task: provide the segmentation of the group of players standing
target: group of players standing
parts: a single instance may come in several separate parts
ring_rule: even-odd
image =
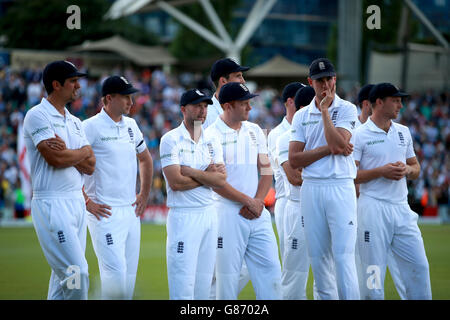
[[[388,265],[401,299],[431,299],[429,268],[416,214],[408,206],[406,179],[416,179],[420,173],[409,129],[393,121],[399,114],[405,94],[389,83],[364,86],[357,97],[362,111],[358,117],[356,106],[336,95],[336,73],[331,62],[323,57],[311,63],[307,86],[296,81],[287,85],[282,92],[287,117],[266,136],[258,125],[248,121],[252,98],[256,96],[246,87],[243,72],[250,70],[227,58],[216,61],[211,70],[211,78],[217,89],[211,98],[197,89],[188,90],[181,95],[180,104],[183,120],[180,126],[166,133],[160,142],[160,159],[166,184],[168,212],[166,254],[170,299],[237,299],[239,293],[250,279],[257,299],[306,299],[306,286],[310,265],[314,275],[314,299],[383,299],[385,272]],[[105,79],[102,89],[104,107],[100,113],[82,123],[68,112],[64,105],[76,98],[79,77],[85,76],[66,60],[48,64],[42,77],[49,97],[28,112],[24,121],[26,147],[29,151],[33,189],[32,214],[37,235],[52,271],[48,299],[86,299],[89,285],[85,252],[87,222],[99,264],[102,286],[102,299],[132,299],[139,257],[140,227],[139,218],[147,202],[153,174],[153,163],[140,130],[133,119],[126,117],[133,103],[132,94],[138,91],[124,78],[115,76]],[[276,191],[275,220],[280,242],[281,261],[269,211],[264,206],[264,199],[274,181]],[[69,286],[74,265],[79,267],[80,286]],[[140,194],[135,194],[137,168],[139,160]]]

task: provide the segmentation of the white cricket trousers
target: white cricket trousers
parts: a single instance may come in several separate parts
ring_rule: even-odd
[[[101,282],[101,298],[105,300],[131,300],[133,297],[139,258],[140,244],[140,218],[135,215],[135,208],[131,205],[124,206],[112,207],[110,211],[112,216],[99,220],[93,215],[87,211],[88,221],[88,226],[95,252],[98,260]]]
[[[87,300],[89,285],[88,265],[85,257],[86,235],[85,203],[81,191],[70,193],[44,193],[34,192],[31,204],[31,211],[33,223],[44,255],[52,270],[50,279],[47,300]]]
[[[394,204],[384,201],[375,199],[361,193],[358,202],[358,239],[357,243],[360,262],[359,274],[361,295],[362,299],[384,299],[384,284],[388,254],[391,249],[398,267],[403,284],[405,288],[406,299],[425,300],[432,298],[429,270],[429,266],[421,233],[417,223],[418,215],[410,209],[409,204]]]
[[[245,259],[257,300],[268,300],[281,299],[281,269],[276,238],[273,230],[271,216],[268,210],[264,208],[260,217],[252,220],[246,219],[239,214],[242,205],[229,201],[220,201],[216,206],[218,217],[217,263],[216,267],[217,295],[217,300],[237,300],[239,292],[239,281],[242,265]]]
[[[310,265],[305,236],[304,225],[304,219],[300,210],[300,202],[296,201],[288,200],[286,204],[284,216],[284,255],[282,258],[283,263],[282,274],[282,291],[284,300],[306,300],[306,288]]]
[[[172,208],[169,210],[166,227],[167,232],[166,253],[166,258],[169,289],[169,295],[171,300],[209,300],[216,259],[217,233],[217,217],[214,206],[211,206],[199,208]]]
[[[285,209],[287,202],[287,197],[281,197],[276,199],[274,210],[275,225],[276,225],[278,235],[279,245],[281,257],[281,262],[282,268],[284,265],[284,260],[283,262],[284,252],[285,224],[284,219],[285,221]]]
[[[302,184],[300,204],[300,210],[304,217],[306,241],[310,260],[318,295],[321,300],[337,299],[354,300],[360,300],[358,280],[355,259],[355,253],[357,229],[356,200],[356,193],[353,179],[305,179]],[[335,279],[333,273],[335,271]]]

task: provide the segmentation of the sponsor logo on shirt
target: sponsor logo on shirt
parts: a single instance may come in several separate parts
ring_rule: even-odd
[[[30,134],[33,136],[45,130],[49,129],[48,125],[47,127],[44,127],[36,129],[35,131]]]
[[[234,141],[227,141],[220,143],[224,146],[225,145],[231,144],[233,144],[237,143],[237,140],[232,140]]]
[[[373,145],[381,143],[383,143],[386,141],[384,140],[376,140],[368,142],[367,141],[367,145]]]
[[[56,128],[65,128],[65,125],[64,125],[57,123],[53,123],[53,127]]]
[[[118,137],[101,137],[100,140],[103,141],[114,141],[118,140]]]
[[[314,125],[319,123],[319,120],[314,120],[316,121],[312,121],[302,122],[302,124],[303,126]],[[291,132],[295,132],[294,130]]]
[[[160,160],[165,159],[163,158],[171,157],[171,154],[165,154],[160,156]]]

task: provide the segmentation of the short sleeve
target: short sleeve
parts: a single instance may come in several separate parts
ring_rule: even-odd
[[[55,132],[50,122],[43,113],[39,112],[29,112],[26,116],[24,122],[24,128],[25,134],[29,136],[33,142],[36,147],[41,141],[56,137],[55,136]]]
[[[96,131],[95,127],[90,120],[84,120],[82,123],[82,128],[85,136],[88,142],[92,145],[94,145],[96,138]]]
[[[135,141],[136,149],[136,153],[139,154],[143,152],[147,149],[147,146],[144,138],[143,135],[136,122],[133,120],[134,127]]]
[[[353,136],[354,129],[355,130],[357,118],[357,111],[356,107],[352,104],[348,103],[344,107],[340,108],[339,113],[338,113],[335,125],[336,128],[343,128],[350,132]]]
[[[256,126],[257,128],[258,149],[258,154],[268,154],[268,152],[267,141],[266,136],[263,131],[259,126]]]
[[[302,122],[302,113],[300,112],[296,112],[293,118],[290,133],[291,131],[290,137],[290,141],[294,141],[301,142],[305,143],[305,139],[303,127],[301,124]]]
[[[88,140],[83,127],[81,120],[75,117],[73,117],[73,121],[77,124],[76,126],[80,128],[80,138],[78,147],[81,148],[87,145],[91,145],[90,141]]]
[[[278,162],[280,166],[285,162],[288,161],[289,155],[289,137],[290,139],[289,132],[285,134],[281,135],[277,141],[277,146],[276,151],[277,149],[277,154]]]
[[[177,144],[175,140],[169,135],[165,134],[162,138],[160,144],[160,155],[161,167],[163,168],[170,165],[180,165],[180,161],[179,156]]]
[[[406,155],[406,159],[410,159],[411,158],[416,157],[415,151],[414,150],[413,141],[409,130],[407,130],[406,129],[405,134],[407,137],[408,144],[407,145]]]
[[[354,145],[353,156],[354,160],[360,162],[362,157],[364,145],[362,141],[362,130],[360,129],[358,129],[362,127],[359,127],[356,131],[355,129],[354,136]]]

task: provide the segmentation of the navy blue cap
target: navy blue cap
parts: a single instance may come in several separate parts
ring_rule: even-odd
[[[124,76],[111,76],[104,80],[102,87],[102,95],[103,97],[107,95],[108,94],[117,94],[126,95],[135,93],[139,91],[139,90],[133,87]]]
[[[284,103],[289,99],[287,98],[294,98],[297,91],[302,88],[306,86],[305,85],[299,82],[292,82],[285,86],[282,92],[282,99]]]
[[[217,60],[213,65],[211,69],[210,75],[212,81],[217,81],[220,77],[225,76],[231,73],[236,72],[240,72],[247,71],[250,69],[249,67],[241,66],[230,58],[225,58],[223,59]]]
[[[318,58],[311,63],[309,71],[309,76],[312,80],[316,80],[322,78],[332,76],[336,76],[335,68],[334,67],[330,60],[326,58]]]
[[[371,103],[375,103],[378,98],[383,99],[387,97],[406,97],[410,95],[408,94],[400,91],[397,87],[390,83],[382,83],[375,85],[371,90],[369,94],[369,99]]]
[[[55,61],[47,64],[43,71],[43,82],[45,87],[51,87],[52,81],[56,80],[63,84],[64,84],[65,80],[74,77],[83,77],[87,75],[86,73],[79,72],[77,68],[76,68],[74,64],[68,61],[61,60],[59,61]]]
[[[196,89],[191,89],[183,93],[180,99],[180,106],[185,106],[189,104],[197,104],[201,102],[207,102],[208,105],[213,103],[213,102],[210,97],[201,92],[200,90]]]
[[[247,87],[243,84],[235,82],[229,82],[224,85],[220,90],[218,99],[220,104],[222,104],[233,101],[241,101],[248,100],[259,95],[255,94],[252,94]]]
[[[296,109],[298,110],[302,107],[309,105],[314,98],[315,96],[315,92],[313,88],[309,86],[305,86],[305,87],[300,88],[295,95],[294,100]]]
[[[369,100],[369,94],[371,90],[374,86],[373,84],[368,84],[364,86],[360,89],[360,90],[358,94],[357,103],[360,104],[365,100]]]

